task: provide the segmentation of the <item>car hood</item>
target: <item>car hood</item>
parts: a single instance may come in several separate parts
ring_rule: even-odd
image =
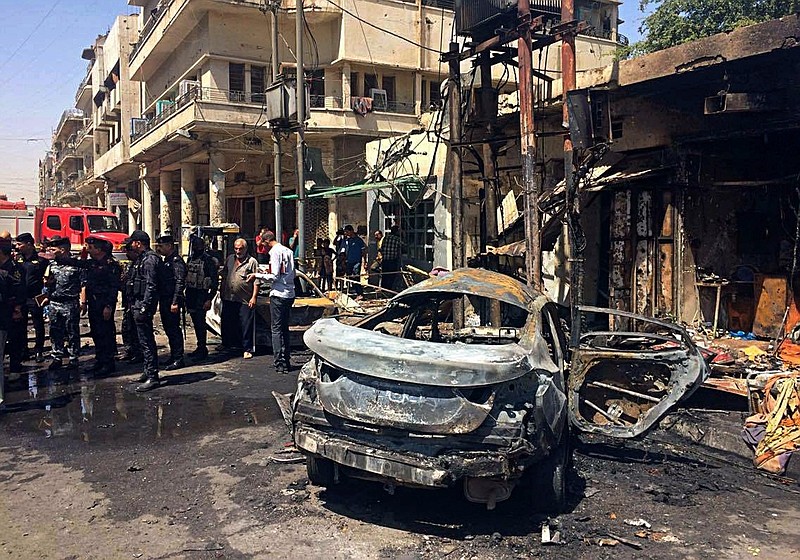
[[[553,364],[544,356],[538,361],[532,357],[531,352],[518,344],[490,345],[455,343],[439,343],[407,339],[343,324],[334,319],[320,319],[304,334],[304,341],[308,348],[326,362],[341,369],[377,378],[422,385],[445,387],[476,387],[496,384],[515,379],[531,371],[534,367],[546,369]]]

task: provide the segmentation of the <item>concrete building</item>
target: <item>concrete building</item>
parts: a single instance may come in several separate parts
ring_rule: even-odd
[[[127,60],[131,46],[138,35],[138,15],[117,17],[107,34],[99,36],[91,47],[84,49],[81,57],[88,61],[86,75],[76,90],[75,107],[65,110],[52,137],[52,155],[40,161],[40,205],[78,205],[112,207],[109,192],[125,192],[130,182],[138,180],[138,165],[131,163],[129,150],[130,144],[130,123],[135,111],[139,109],[139,86],[128,79]],[[118,212],[123,219],[127,217],[127,204]]]
[[[52,205],[53,201],[57,197],[56,188],[55,165],[55,155],[53,151],[47,151],[39,162],[38,180],[39,186],[39,204],[46,206]]]
[[[142,119],[134,121],[131,156],[140,166],[144,227],[151,232],[184,229],[193,224],[236,222],[246,236],[253,234],[260,223],[274,225],[274,180],[272,136],[264,115],[264,91],[271,81],[271,57],[278,56],[284,75],[295,75],[295,10],[293,1],[283,2],[279,15],[279,52],[272,53],[270,15],[261,1],[182,0],[162,1],[130,0],[129,4],[142,7],[142,28],[129,62],[131,78],[142,83]],[[319,150],[322,167],[334,185],[347,184],[363,178],[363,146],[372,139],[406,133],[419,126],[419,117],[438,97],[442,70],[436,53],[451,34],[453,11],[421,2],[378,0],[331,2],[316,0],[305,3],[307,79],[310,85],[310,105],[305,138],[308,145]],[[365,224],[366,208],[363,195],[355,199],[308,199],[307,240],[330,235],[332,229],[345,223]],[[282,177],[287,195],[296,190],[294,136],[283,137]],[[287,198],[282,205],[284,229],[291,233],[296,221],[294,200]]]
[[[129,229],[134,229],[137,222],[136,204],[131,205],[130,216],[127,195],[135,190],[138,179],[138,165],[132,162],[130,155],[131,127],[132,119],[139,114],[140,98],[140,85],[130,79],[127,62],[133,45],[138,37],[138,15],[118,16],[107,34],[99,38],[88,52],[93,58],[91,82],[92,118],[94,153],[94,175],[84,185],[80,192],[87,200],[97,200],[97,204],[117,212],[123,224],[127,221]]]
[[[463,184],[464,245],[468,259],[477,255],[486,244],[503,244],[521,239],[523,234],[521,217],[523,182],[519,146],[519,104],[517,92],[517,71],[512,61],[493,67],[493,87],[500,93],[497,116],[491,123],[479,115],[478,100],[482,88],[480,70],[468,60],[461,64],[462,97],[466,105],[460,142],[465,146]],[[366,149],[367,168],[379,170],[376,190],[367,195],[369,229],[387,229],[393,223],[400,225],[407,251],[406,260],[420,267],[452,267],[452,235],[450,186],[447,182],[445,160],[447,156],[449,138],[447,113],[425,120],[425,132],[373,141]],[[534,53],[537,108],[535,118],[539,132],[538,157],[544,170],[543,178],[545,190],[552,189],[563,177],[563,142],[566,130],[562,123],[561,43],[557,42]],[[581,2],[575,3],[575,18],[591,25],[575,38],[576,71],[580,81],[597,74],[598,69],[610,67],[617,59],[620,46],[627,44],[627,39],[618,33],[618,1]],[[550,274],[545,279],[547,290],[557,301],[566,301],[568,294],[563,244],[560,239],[555,246],[550,246],[545,257]],[[386,187],[386,180],[395,181],[416,174],[422,178],[410,201],[396,186]],[[486,187],[494,188],[499,207],[496,218],[497,230],[487,229],[486,208]],[[471,14],[464,14],[459,31],[474,43],[483,40],[498,27],[497,19],[473,35],[464,30]],[[560,1],[543,0],[530,5],[545,14],[543,18],[552,22],[559,18]],[[490,177],[484,173],[490,160],[497,174]],[[406,140],[411,148],[402,153]]]

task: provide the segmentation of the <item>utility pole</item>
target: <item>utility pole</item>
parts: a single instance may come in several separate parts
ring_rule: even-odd
[[[574,347],[579,343],[581,317],[578,307],[582,302],[583,282],[583,255],[579,253],[579,246],[582,240],[578,240],[574,226],[574,220],[578,220],[580,211],[579,207],[580,201],[575,182],[573,146],[568,132],[564,138],[563,150],[564,154],[565,197],[565,214],[567,221],[569,251],[570,293],[570,303],[572,328],[570,344]],[[569,109],[567,101],[568,91],[576,88],[575,32],[567,32],[563,34],[561,54],[563,111],[562,118],[564,128],[569,131]],[[574,0],[562,0],[561,5],[562,9],[561,16],[562,22],[571,22],[574,18]]]
[[[282,220],[282,194],[281,145],[278,131],[273,129],[273,156],[274,196],[275,224],[275,232],[276,238],[280,241],[282,238],[283,227]],[[278,80],[280,71],[279,49],[278,36],[279,32],[278,21],[278,13],[280,0],[276,0],[271,6],[271,14],[272,32],[271,36],[272,58],[271,76],[273,85]]]
[[[304,34],[304,7],[303,0],[296,0],[296,72],[297,82],[296,87],[297,103],[297,116],[298,120],[296,161],[297,167],[298,190],[297,209],[298,251],[302,262],[305,258],[305,214],[306,202],[304,162],[305,156],[305,143],[304,130],[306,115],[306,105],[303,44]]]
[[[484,208],[482,224],[483,228],[483,243],[481,250],[488,254],[487,246],[498,237],[497,210],[497,188],[496,154],[492,140],[495,130],[496,113],[481,115],[487,119],[487,140],[482,146],[484,197]],[[479,54],[479,60],[482,91],[493,91],[492,78],[491,52],[488,50]],[[500,327],[501,323],[501,306],[499,300],[491,299],[489,305],[489,320],[492,326]],[[482,105],[483,110],[488,112],[489,107],[496,111],[496,105],[486,103]]]
[[[526,258],[527,284],[537,290],[542,290],[540,221],[539,200],[541,187],[540,177],[536,171],[536,142],[534,124],[534,102],[532,72],[531,18],[529,0],[518,0],[518,24],[519,28],[518,48],[520,119],[520,141],[523,176],[524,200],[524,227],[526,243]]]
[[[452,260],[454,269],[465,266],[464,238],[462,156],[459,144],[462,138],[461,105],[461,84],[459,50],[459,43],[451,42],[449,48],[451,56],[449,63],[449,129],[449,139],[450,143],[448,171],[451,199]],[[462,300],[456,300],[453,307],[454,321],[454,329],[464,328],[464,306]]]

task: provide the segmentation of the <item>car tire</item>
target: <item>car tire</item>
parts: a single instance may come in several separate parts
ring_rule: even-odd
[[[525,484],[529,500],[535,512],[557,514],[564,510],[566,503],[566,480],[569,451],[569,435],[564,434],[560,442],[547,457],[537,464],[532,466],[526,474],[527,479]]]
[[[309,480],[313,485],[327,487],[335,485],[335,466],[333,461],[320,457],[308,456],[306,459],[307,475]]]

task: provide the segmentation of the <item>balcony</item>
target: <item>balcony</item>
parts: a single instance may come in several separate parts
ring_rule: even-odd
[[[82,110],[75,108],[70,108],[63,112],[53,136],[53,143],[57,142],[59,137],[68,137],[76,131],[83,124],[84,114]]]
[[[91,143],[93,139],[94,127],[92,121],[88,119],[84,119],[84,127],[78,131],[74,144],[75,144],[76,149],[80,149],[85,142]]]
[[[55,167],[56,169],[60,169],[70,159],[82,159],[83,156],[78,154],[76,146],[74,144],[70,144],[60,150],[57,157],[57,161]]]
[[[590,27],[580,33],[580,35],[598,38],[613,41],[621,46],[629,46],[629,40],[626,36],[619,33],[615,30],[598,28],[596,27]]]
[[[162,157],[176,149],[177,143],[187,141],[175,137],[175,132],[181,129],[185,131],[218,133],[221,127],[230,126],[239,130],[244,126],[267,128],[263,114],[263,94],[256,94],[212,88],[198,88],[190,91],[174,100],[162,100],[155,103],[157,114],[148,119],[136,119],[131,128],[131,157],[138,162],[145,162]],[[414,103],[389,101],[385,109],[376,109],[365,115],[357,115],[349,106],[345,107],[343,98],[338,96],[312,95],[310,101],[308,124],[307,130],[312,133],[338,135],[345,131],[372,136],[385,136],[409,131],[418,126]]]

